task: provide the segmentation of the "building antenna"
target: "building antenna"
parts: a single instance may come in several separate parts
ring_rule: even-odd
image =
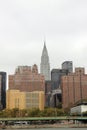
[[[44,46],[46,46],[46,36],[44,36]]]

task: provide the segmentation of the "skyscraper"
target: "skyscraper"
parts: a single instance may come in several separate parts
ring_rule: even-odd
[[[63,75],[67,75],[68,74],[68,70],[64,69],[52,69],[51,74],[52,87],[52,91],[53,90],[60,88],[61,88],[61,78]]]
[[[6,108],[6,72],[0,72],[0,109],[2,109]]]
[[[62,69],[64,69],[68,70],[69,73],[72,73],[73,71],[73,62],[71,61],[66,61],[62,63]]]
[[[50,69],[49,58],[48,53],[45,42],[44,41],[44,45],[41,58],[40,71],[40,73],[44,75],[45,76],[45,80],[50,80]]]

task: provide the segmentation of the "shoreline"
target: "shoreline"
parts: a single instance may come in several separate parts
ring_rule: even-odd
[[[1,126],[0,128],[5,129],[27,129],[40,128],[87,128],[87,124],[43,124],[45,125],[41,124],[43,125],[9,125]]]

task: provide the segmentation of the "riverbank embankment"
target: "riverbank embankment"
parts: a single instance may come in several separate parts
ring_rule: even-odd
[[[11,125],[3,126],[0,128],[13,129],[27,129],[40,128],[87,128],[87,124],[59,124],[55,123],[57,124],[51,124],[37,125]]]

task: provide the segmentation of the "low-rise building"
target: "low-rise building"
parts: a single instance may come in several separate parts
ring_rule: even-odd
[[[17,108],[21,109],[36,108],[40,108],[38,109],[43,110],[44,108],[44,98],[45,100],[44,95],[44,91],[40,91],[26,92],[22,92],[19,90],[7,90],[6,97],[6,108],[9,109]]]
[[[73,115],[80,115],[85,112],[87,112],[87,104],[85,105],[84,103],[83,105],[79,105],[70,109],[70,114]]]

